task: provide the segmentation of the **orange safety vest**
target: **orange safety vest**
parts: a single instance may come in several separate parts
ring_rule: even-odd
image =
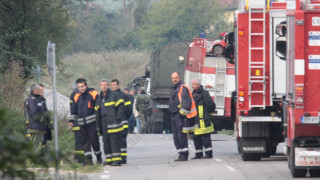
[[[187,118],[191,118],[196,116],[197,115],[197,111],[194,99],[193,98],[192,94],[189,88],[186,84],[182,84],[178,93],[178,96],[180,103],[179,107],[181,107],[181,96],[183,87],[186,87],[188,90],[190,97],[192,101],[192,103],[191,108],[189,112],[186,116]]]

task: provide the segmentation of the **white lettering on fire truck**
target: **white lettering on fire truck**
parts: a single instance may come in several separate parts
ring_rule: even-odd
[[[243,147],[243,150],[246,151],[264,151],[264,147]]]

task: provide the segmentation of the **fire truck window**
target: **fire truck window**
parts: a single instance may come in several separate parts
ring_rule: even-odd
[[[279,58],[280,56],[280,59],[285,60],[286,56],[286,37],[278,37],[276,40],[276,54]]]

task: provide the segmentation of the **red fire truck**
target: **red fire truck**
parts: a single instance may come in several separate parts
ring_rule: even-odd
[[[308,169],[311,176],[320,177],[320,128],[319,124],[320,112],[320,26],[320,1],[304,0],[291,1],[287,0],[287,22],[279,24],[276,29],[279,36],[277,39],[277,54],[287,62],[286,71],[286,92],[283,104],[283,118],[285,130],[286,144],[286,152],[288,155],[288,166],[293,177],[302,177],[306,176]]]
[[[227,59],[235,57],[236,77],[235,92],[231,102],[235,103],[232,110],[236,113],[235,122],[235,128],[238,150],[241,156],[244,161],[259,160],[263,157],[268,157],[276,153],[277,145],[284,141],[282,121],[282,110],[281,106],[283,97],[286,89],[286,61],[275,55],[277,38],[275,31],[277,25],[286,20],[286,3],[281,2],[276,2],[271,5],[264,0],[243,0],[239,2],[239,8],[235,14],[235,23],[234,41],[233,46],[228,46],[226,52]],[[234,53],[229,53],[228,47],[234,48]]]
[[[233,123],[231,120],[231,94],[235,88],[235,71],[234,64],[227,63],[223,57],[214,55],[207,51],[208,43],[207,39],[203,38],[195,38],[189,47],[184,78],[185,83],[191,88],[192,79],[196,78],[201,80],[201,83],[215,101],[216,105],[217,114],[213,116],[214,121],[214,125],[216,130],[225,129],[232,129]]]

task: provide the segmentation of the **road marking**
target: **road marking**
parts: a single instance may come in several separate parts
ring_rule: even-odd
[[[101,175],[100,178],[103,179],[109,179],[109,175]]]
[[[222,161],[221,159],[215,159],[215,161],[219,162],[223,162]]]
[[[230,166],[228,166],[226,167],[230,170],[228,171],[235,172],[236,170],[236,169]]]

